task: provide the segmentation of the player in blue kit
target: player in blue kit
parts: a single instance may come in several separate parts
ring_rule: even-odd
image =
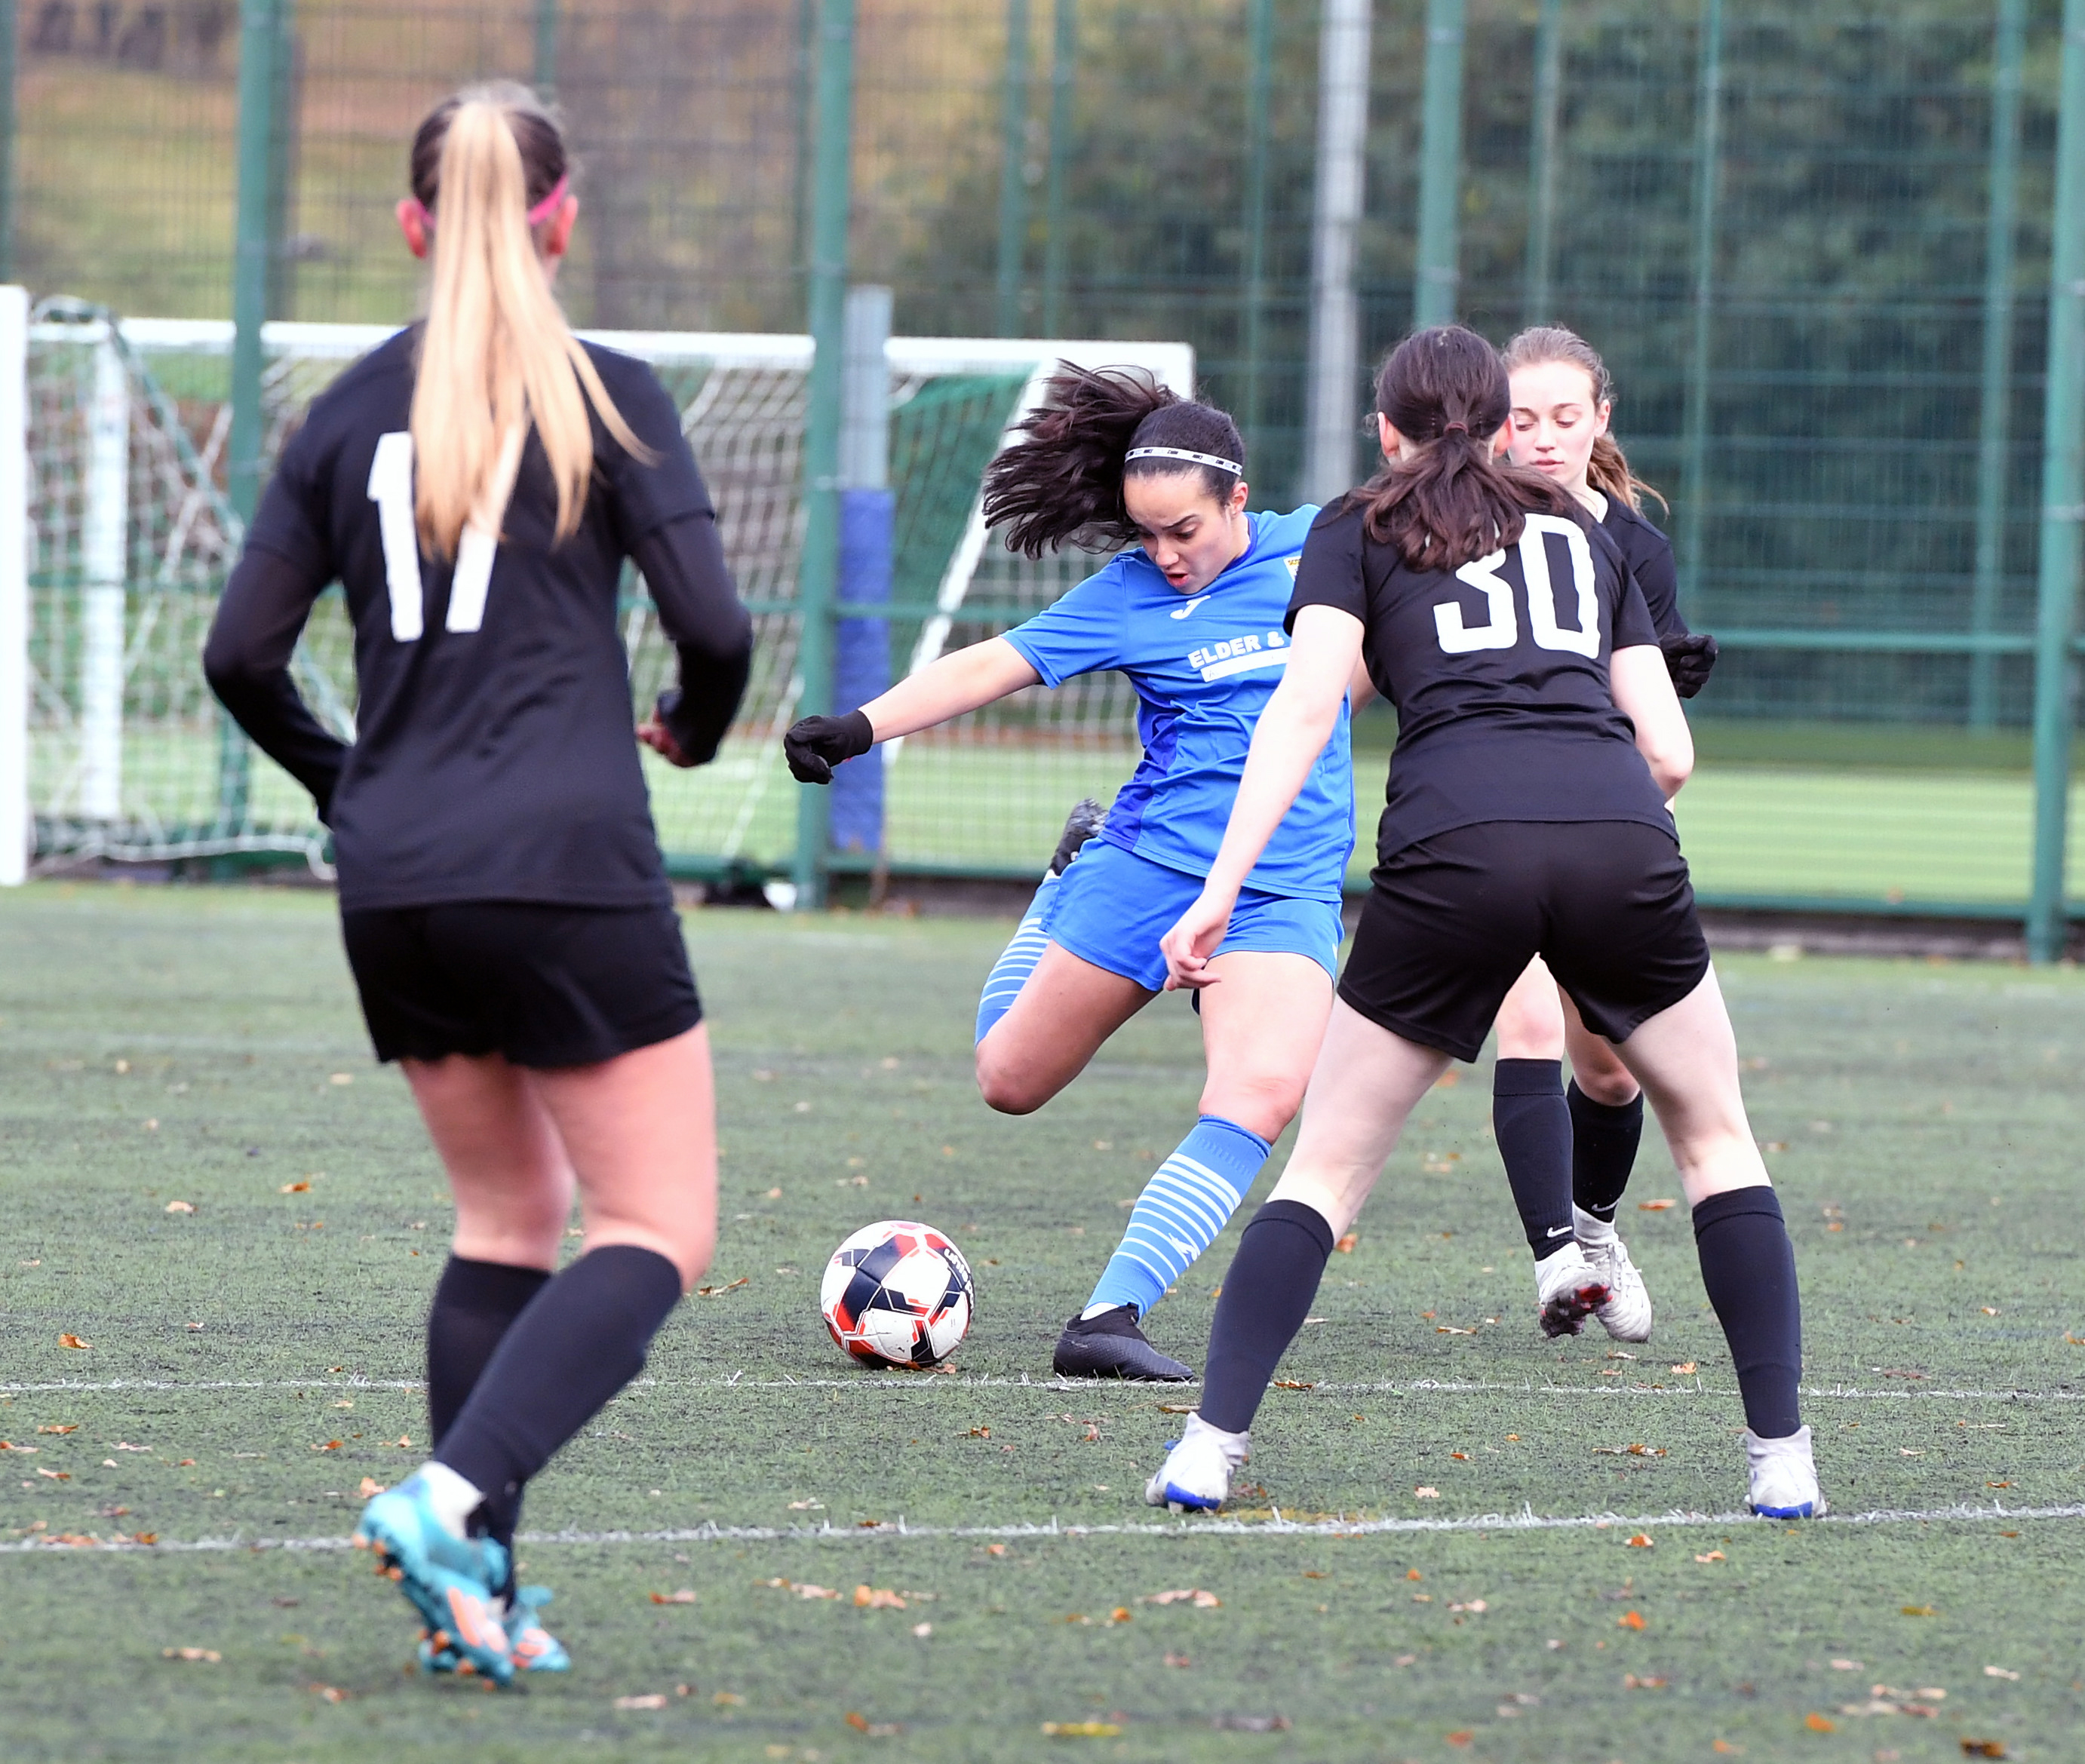
[[[1289,659],[1284,621],[1314,507],[1285,515],[1247,513],[1242,438],[1228,414],[1176,396],[1137,371],[1065,367],[987,475],[984,512],[1029,557],[1061,545],[1130,546],[1044,612],[1010,632],[943,658],[847,716],[805,718],[784,739],[793,774],[815,783],[879,742],[931,727],[1022,689],[1105,669],[1121,670],[1137,689],[1143,761],[1102,818],[1077,816],[1015,936],[986,983],[977,1023],[977,1078],[990,1107],[1017,1115],[1037,1110],[1081,1072],[1109,1037],[1166,986],[1160,935],[1198,895],[1225,829],[1255,726]],[[1298,1107],[1331,1007],[1353,814],[1345,710],[1250,876],[1213,965],[1226,979],[1201,1000],[1207,1075],[1196,1125],[1149,1181],[1087,1306],[1062,1332],[1053,1363],[1059,1374],[1184,1380],[1191,1369],[1151,1346],[1139,1324],[1228,1223]]]

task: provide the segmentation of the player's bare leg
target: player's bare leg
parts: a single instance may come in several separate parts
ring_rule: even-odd
[[[1046,951],[1013,1003],[976,1047],[976,1071],[979,1089],[987,1104],[998,1112],[1024,1115],[1041,1108],[1076,1077],[1114,1033],[1156,996],[1155,993],[1052,943]]]
[[[1209,965],[1218,982],[1199,993],[1208,1073],[1195,1126],[1148,1181],[1085,1308],[1062,1331],[1052,1363],[1059,1374],[1178,1380],[1192,1376],[1190,1367],[1152,1346],[1140,1325],[1227,1224],[1260,1172],[1272,1146],[1299,1107],[1331,1003],[1332,980],[1319,961],[1291,952],[1245,950],[1220,955]]]
[[[1336,1001],[1305,1099],[1297,1147],[1274,1192],[1249,1223],[1224,1282],[1212,1334],[1203,1398],[1182,1440],[1146,1487],[1147,1502],[1179,1508],[1213,1508],[1227,1496],[1231,1474],[1249,1456],[1251,1423],[1279,1359],[1304,1322],[1336,1238],[1352,1223],[1393,1151],[1410,1113],[1450,1064],[1449,1054],[1409,1042]]]
[[[1752,1505],[1760,1514],[1779,1517],[1807,1516],[1824,1510],[1811,1454],[1810,1431],[1800,1423],[1798,1386],[1801,1367],[1800,1310],[1794,1263],[1780,1207],[1750,1128],[1741,1089],[1734,1034],[1713,967],[1687,998],[1646,1021],[1616,1048],[1657,1111],[1690,1203],[1705,1287],[1726,1332],[1746,1410]]]
[[[655,1329],[708,1263],[715,1236],[714,1093],[706,1028],[699,1024],[682,1034],[592,1066],[525,1072],[497,1058],[417,1062],[408,1073],[432,1139],[450,1168],[460,1199],[459,1244],[535,1259],[508,1271],[554,1262],[575,1186],[582,1202],[587,1236],[581,1257],[546,1282],[500,1337],[432,1458],[401,1486],[372,1499],[359,1529],[386,1564],[409,1559],[428,1584],[423,1661],[433,1669],[452,1669],[461,1658],[502,1678],[518,1670],[559,1670],[569,1662],[534,1614],[547,1593],[512,1585],[509,1546],[527,1479],[637,1372]],[[499,1592],[499,1608],[482,1612],[441,1582],[446,1551],[464,1563],[456,1586],[482,1579]],[[496,1168],[502,1156],[516,1160],[505,1194]]]

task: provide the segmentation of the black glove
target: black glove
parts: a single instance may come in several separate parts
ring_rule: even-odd
[[[1697,694],[1708,681],[1720,650],[1714,636],[1704,633],[1673,634],[1659,638],[1659,644],[1677,695],[1683,699],[1690,699]]]
[[[821,715],[803,719],[790,727],[783,739],[784,753],[793,777],[801,783],[830,784],[835,765],[868,752],[876,740],[870,720],[859,710],[839,717]]]

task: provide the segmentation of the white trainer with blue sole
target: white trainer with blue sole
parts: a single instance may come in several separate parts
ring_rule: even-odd
[[[1764,1440],[1748,1429],[1743,1434],[1749,1466],[1749,1506],[1754,1515],[1773,1520],[1820,1517],[1828,1511],[1815,1469],[1810,1428],[1807,1424],[1790,1437]]]
[[[1181,1440],[1171,1445],[1166,1461],[1146,1485],[1146,1503],[1176,1512],[1217,1512],[1229,1497],[1231,1474],[1250,1458],[1250,1432],[1230,1433],[1212,1427],[1197,1414],[1188,1417]]]

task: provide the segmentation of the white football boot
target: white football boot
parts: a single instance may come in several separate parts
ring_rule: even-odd
[[[1807,1425],[1785,1439],[1762,1440],[1748,1429],[1743,1434],[1749,1465],[1749,1506],[1754,1515],[1774,1519],[1820,1517],[1829,1510],[1820,1490],[1812,1456],[1811,1428]]]
[[[1165,1462],[1148,1483],[1144,1495],[1148,1505],[1165,1507],[1172,1512],[1215,1512],[1228,1499],[1232,1474],[1250,1457],[1250,1432],[1230,1433],[1215,1428],[1195,1414],[1188,1417],[1181,1439],[1171,1447]]]
[[[1544,1334],[1553,1337],[1580,1333],[1585,1319],[1609,1298],[1609,1288],[1602,1275],[1575,1239],[1536,1263],[1538,1321]]]
[[[1645,1280],[1612,1222],[1605,1221],[1574,1206],[1573,1215],[1577,1237],[1590,1265],[1609,1287],[1608,1299],[1596,1307],[1594,1313],[1612,1338],[1638,1344],[1650,1340],[1654,1314]]]

